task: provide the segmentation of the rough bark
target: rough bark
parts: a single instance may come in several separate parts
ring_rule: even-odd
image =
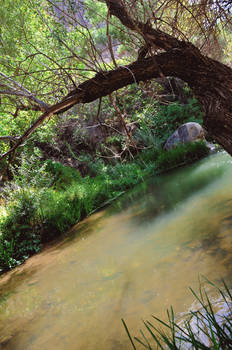
[[[232,70],[223,64],[205,56],[201,55],[200,51],[192,45],[183,49],[179,49],[175,48],[164,53],[155,56],[155,64],[152,57],[147,58],[136,62],[126,67],[121,67],[110,72],[98,74],[96,77],[80,85],[78,89],[72,91],[66,98],[74,98],[74,103],[88,103],[102,96],[105,96],[120,88],[133,83],[152,79],[160,76],[160,70],[164,76],[175,76],[188,83],[197,98],[201,104],[204,112],[204,126],[209,133],[228,153],[232,154]],[[62,113],[65,109],[60,111]]]
[[[220,63],[202,55],[195,46],[188,42],[179,40],[159,30],[154,29],[149,21],[145,24],[139,21],[135,21],[129,14],[122,0],[105,0],[111,14],[118,18],[124,26],[131,30],[135,31],[143,36],[146,45],[151,47],[154,46],[167,51],[176,51],[172,57],[172,74],[167,74],[166,70],[167,66],[163,67],[158,57],[155,55],[154,59],[161,70],[162,74],[167,75],[172,75],[186,81],[192,89],[200,102],[204,111],[204,125],[207,130],[216,141],[223,146],[225,150],[232,154],[232,70],[228,67]]]
[[[144,38],[145,44],[152,45],[159,48],[167,51],[173,48],[184,48],[188,46],[192,46],[191,42],[182,41],[162,31],[153,28],[150,21],[146,23],[141,22],[132,18],[129,14],[125,5],[121,0],[105,0],[111,15],[112,15],[118,18],[124,26],[131,30],[136,32]]]

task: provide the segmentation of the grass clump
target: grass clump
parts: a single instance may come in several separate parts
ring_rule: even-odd
[[[0,266],[3,271],[13,267],[17,265],[33,254],[40,250],[40,238],[37,232],[37,223],[35,220],[35,213],[37,209],[38,199],[34,191],[20,189],[21,190],[14,194],[14,198],[10,202],[7,209],[7,214],[0,220]]]
[[[184,144],[186,145],[181,144],[177,146],[177,147],[170,150],[169,152],[162,150],[159,154],[157,158],[157,167],[158,167],[160,171],[162,171],[170,169],[175,168],[177,164],[180,165],[189,164],[205,156],[209,153],[209,151],[204,141],[196,141],[196,142],[190,143]]]
[[[128,336],[133,349],[136,350],[139,343],[143,348],[152,350],[156,349],[167,350],[184,350],[188,349],[195,350],[227,350],[232,349],[232,294],[224,280],[223,282],[223,288],[219,288],[214,284],[206,279],[205,280],[219,292],[219,298],[216,302],[212,302],[206,290],[200,286],[198,295],[190,288],[191,291],[194,296],[199,308],[197,311],[190,311],[187,318],[181,323],[176,321],[173,308],[167,311],[168,321],[166,322],[153,315],[153,321],[143,321],[145,331],[140,330],[140,337],[135,336],[133,339],[125,322],[122,318],[122,322]],[[216,308],[218,303],[223,304],[224,312],[216,312]]]

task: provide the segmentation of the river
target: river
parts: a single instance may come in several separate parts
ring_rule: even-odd
[[[133,335],[137,335],[142,326],[141,319],[150,319],[152,314],[164,318],[168,308],[173,305],[175,312],[180,315],[191,307],[194,299],[188,288],[198,289],[198,279],[200,274],[217,283],[223,278],[231,285],[232,239],[232,159],[225,152],[210,156],[192,165],[152,179],[137,186],[104,210],[98,212],[78,224],[62,239],[46,248],[40,253],[30,258],[27,262],[0,278],[0,350],[77,350],[81,349],[102,350],[131,349],[127,336],[120,319],[124,318]]]

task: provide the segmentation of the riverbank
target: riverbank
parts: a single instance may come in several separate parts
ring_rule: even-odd
[[[207,155],[209,151],[205,144],[201,142],[181,146],[168,152],[156,149],[143,152],[132,161],[113,165],[106,165],[100,160],[90,165],[90,176],[81,177],[76,170],[48,160],[43,166],[37,169],[33,162],[33,171],[30,171],[30,162],[26,162],[20,169],[13,183],[4,189],[5,193],[5,204],[0,211],[0,273],[20,264],[32,255],[40,251],[44,243],[52,240],[66,232],[73,225],[126,191],[150,176],[164,172],[193,162]]]
[[[200,160],[189,166],[179,168],[161,176],[155,176],[135,187],[126,193],[108,207],[86,218],[72,229],[65,238],[61,237],[53,243],[45,246],[43,250],[29,259],[24,264],[0,277],[0,343],[4,344],[4,350],[16,349],[21,350],[37,350],[44,347],[49,350],[104,349],[132,349],[121,321],[122,317],[133,335],[138,335],[142,326],[140,320],[151,320],[151,313],[162,320],[166,321],[166,310],[173,306],[175,314],[178,318],[190,309],[195,310],[200,308],[192,308],[194,298],[188,289],[189,285],[197,292],[199,273],[218,285],[222,277],[231,288],[231,261],[232,257],[231,240],[231,200],[232,196],[231,179],[232,170],[231,157],[225,151]],[[211,301],[217,300],[217,293],[207,289]]]

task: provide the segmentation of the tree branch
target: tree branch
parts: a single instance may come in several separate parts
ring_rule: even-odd
[[[105,0],[111,15],[113,15],[119,19],[124,26],[133,31],[135,31],[139,34],[142,35],[146,43],[149,42],[158,47],[167,51],[174,48],[184,48],[187,46],[193,46],[191,43],[184,41],[179,40],[172,36],[159,30],[153,28],[150,22],[145,23],[138,21],[134,21],[128,13],[125,6],[121,0]]]
[[[159,76],[159,71],[152,58],[146,58],[146,59],[138,61],[124,67],[118,67],[117,69],[107,72],[98,73],[94,78],[88,80],[81,84],[67,95],[62,101],[50,107],[33,123],[31,127],[27,129],[14,146],[4,154],[0,156],[0,160],[6,157],[12,152],[16,150],[43,122],[54,114],[59,114],[65,112],[78,103],[88,103],[107,95],[123,87],[131,84],[135,82],[143,81]],[[174,72],[174,68],[172,65],[171,53],[164,53],[157,56],[157,59],[160,63],[162,71],[166,71],[167,75],[172,75]]]
[[[0,136],[0,141],[7,142],[11,141],[15,142],[21,137],[16,137],[8,135],[6,136]]]
[[[4,77],[7,80],[20,89],[20,91],[15,90],[11,88],[7,91],[5,91],[5,94],[15,95],[24,97],[36,103],[40,108],[40,110],[45,111],[49,106],[44,102],[35,97],[32,93],[23,86],[11,78],[4,74],[5,73],[0,72],[0,76]]]
[[[48,108],[25,133],[21,136],[16,144],[7,152],[0,157],[1,160],[14,151],[48,118],[55,114],[59,114],[68,110],[78,103],[88,103],[102,97],[106,96],[119,89],[128,85],[142,81],[150,80],[160,76],[160,70],[166,76],[175,76],[187,82],[199,98],[206,91],[210,91],[211,94],[215,93],[218,96],[215,86],[219,86],[222,78],[224,83],[225,72],[230,73],[230,68],[216,61],[201,55],[198,49],[192,45],[182,49],[175,48],[166,52],[156,55],[154,60],[154,56],[137,61],[127,66],[119,66],[117,69],[106,72],[98,72],[95,77],[88,80],[81,84],[75,89],[70,92],[62,101]],[[228,104],[226,96],[223,100]],[[211,86],[209,88],[209,78],[211,82]]]
[[[80,103],[89,103],[101,97],[108,95],[114,91],[131,84],[152,79],[160,76],[160,70],[166,75],[179,76],[181,79],[186,71],[185,67],[181,67],[181,65],[177,65],[177,57],[181,56],[184,60],[186,65],[186,59],[184,57],[184,51],[176,50],[171,51],[155,55],[156,61],[155,65],[153,57],[149,57],[142,60],[136,61],[129,65],[125,66],[119,66],[117,69],[109,71],[97,73],[94,78],[88,80],[81,84],[75,89],[70,92],[63,100],[64,101],[72,97],[73,97],[73,105]],[[62,113],[67,110],[66,108],[59,111],[58,113]],[[181,74],[181,70],[183,70],[183,74]],[[68,109],[72,108],[69,105]]]

